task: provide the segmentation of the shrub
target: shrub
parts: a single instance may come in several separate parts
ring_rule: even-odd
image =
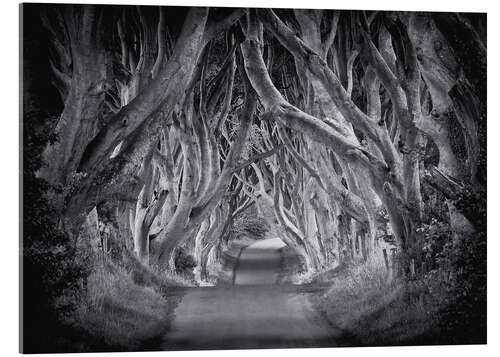
[[[420,279],[431,290],[439,309],[439,327],[440,333],[446,343],[486,343],[486,258],[486,216],[485,191],[481,189],[476,190],[467,185],[453,202],[458,210],[462,212],[475,228],[475,232],[453,232],[448,223],[431,218],[428,224],[424,224],[418,229],[423,238],[423,253],[426,264],[427,272]]]
[[[75,260],[75,250],[73,242],[65,232],[59,228],[58,215],[53,202],[46,193],[51,192],[57,195],[59,190],[51,186],[44,180],[37,177],[36,173],[42,165],[41,154],[48,142],[56,139],[48,134],[48,126],[52,119],[44,118],[39,112],[27,112],[24,116],[23,125],[24,131],[23,174],[23,263],[22,279],[23,293],[23,330],[24,352],[40,352],[57,350],[56,341],[46,336],[64,336],[66,330],[62,324],[62,320],[76,308],[76,300],[85,277],[88,273],[87,268]],[[47,331],[41,335],[40,330]]]
[[[189,254],[181,247],[179,247],[176,251],[174,260],[176,271],[182,274],[193,274],[193,270],[197,265],[197,263],[193,256]]]
[[[440,268],[433,271],[440,288],[443,292],[444,298],[442,304],[440,326],[442,333],[448,337],[450,343],[486,343],[486,288],[487,284],[486,273],[486,232],[476,232],[458,235],[452,242],[447,242],[437,259]]]
[[[230,235],[231,239],[240,239],[244,236],[247,236],[257,240],[265,238],[268,231],[269,231],[269,227],[265,219],[258,216],[256,212],[246,211],[241,214],[235,217],[230,229]]]

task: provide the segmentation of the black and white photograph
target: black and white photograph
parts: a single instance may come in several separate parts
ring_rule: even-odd
[[[376,10],[377,5],[366,9],[335,9],[335,1],[326,8],[287,8],[285,2],[275,7],[244,7],[235,1],[233,7],[195,6],[132,4],[25,3],[19,5],[19,83],[20,107],[19,348],[21,353],[59,353],[320,348],[392,346],[455,345],[485,345],[487,338],[487,14],[483,12]]]

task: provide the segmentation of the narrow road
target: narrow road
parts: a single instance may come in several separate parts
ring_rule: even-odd
[[[278,238],[259,241],[245,248],[240,255],[235,271],[234,285],[275,285],[280,269],[280,249],[286,245]]]
[[[188,289],[181,302],[175,311],[175,318],[162,346],[163,350],[182,349],[290,348],[305,347],[322,347],[342,345],[339,341],[341,336],[340,331],[333,328],[319,315],[313,310],[307,298],[308,292],[299,286],[289,285],[275,285],[280,269],[280,248],[285,245],[278,239],[269,239],[254,243],[243,250],[235,270],[235,285],[231,287],[205,287]]]

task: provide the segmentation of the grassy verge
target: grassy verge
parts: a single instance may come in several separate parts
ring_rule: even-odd
[[[124,351],[155,350],[170,326],[175,308],[181,300],[182,290],[175,287],[188,285],[181,277],[173,276],[159,276],[146,267],[131,269],[130,264],[126,267],[107,261],[96,264],[87,279],[84,295],[79,298],[78,307],[66,320],[67,325],[71,326],[72,334],[66,342],[69,351],[75,352]]]
[[[167,301],[160,292],[151,287],[140,286],[135,283],[130,273],[124,270],[101,267],[92,272],[88,279],[87,297],[76,312],[76,320],[79,327],[102,339],[105,344],[123,350],[137,350],[141,345],[143,340],[149,339],[166,330],[170,309]]]
[[[364,265],[353,267],[349,269],[339,269],[335,277],[331,278],[330,287],[322,294],[313,296],[313,302],[329,321],[333,325],[341,329],[354,338],[357,345],[383,346],[390,345],[439,344],[445,343],[439,329],[439,314],[441,306],[437,296],[429,292],[428,287],[420,282],[403,283],[397,280],[389,280],[383,267],[377,266]]]

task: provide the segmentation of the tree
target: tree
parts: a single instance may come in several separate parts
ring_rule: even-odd
[[[449,214],[464,227],[479,229],[473,214],[455,200],[466,187],[477,193],[485,186],[485,49],[481,22],[461,14],[303,10],[125,7],[74,5],[46,7],[43,18],[52,47],[52,80],[64,105],[53,131],[59,139],[46,145],[43,155],[46,164],[37,174],[59,189],[53,193],[61,227],[72,237],[77,237],[88,214],[97,207],[98,216],[142,263],[163,269],[171,265],[174,250],[180,246],[189,246],[200,265],[200,276],[206,278],[208,255],[218,255],[227,243],[228,228],[238,213],[255,204],[285,243],[302,255],[311,271],[325,270],[335,265],[383,258],[377,246],[377,211],[387,211],[402,274],[411,270],[422,257],[422,237],[417,230],[426,220],[427,197],[421,193],[426,184],[447,197]]]

